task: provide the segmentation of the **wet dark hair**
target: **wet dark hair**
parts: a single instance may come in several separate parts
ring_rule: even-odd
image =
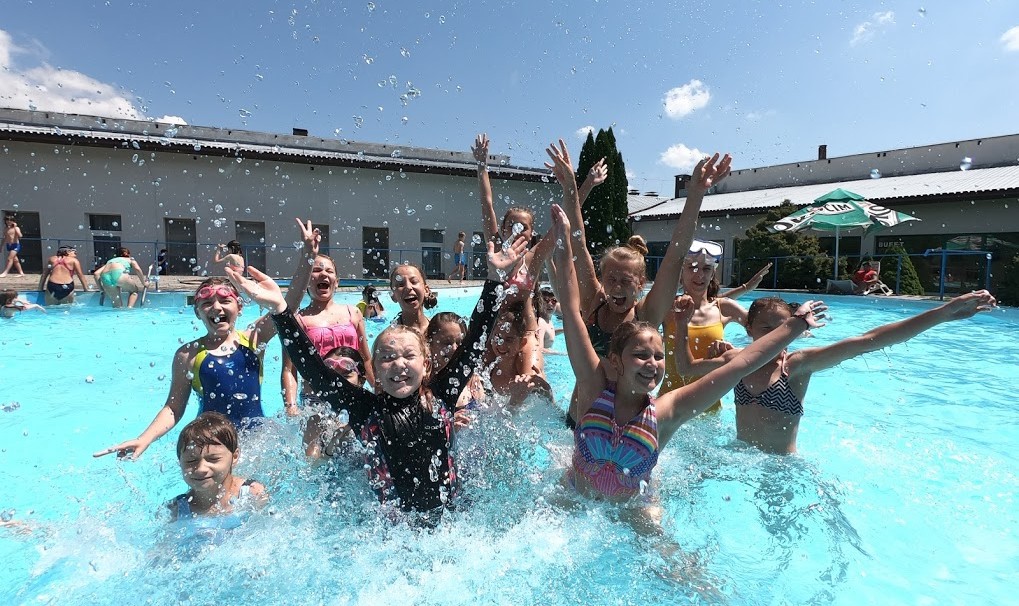
[[[16,290],[10,289],[4,289],[0,294],[0,305],[10,305],[17,299],[18,293]]]
[[[799,304],[794,302],[788,302],[781,298],[777,297],[763,297],[753,301],[748,310],[747,315],[747,328],[751,327],[759,314],[769,311],[785,310],[792,314],[798,309]]]
[[[509,321],[509,333],[512,338],[519,338],[523,336],[527,330],[527,318],[524,306],[528,305],[527,301],[518,299],[507,303],[504,303],[497,313],[500,318],[503,314],[512,314],[512,320]]]
[[[131,254],[129,249],[125,247],[119,247],[117,250],[117,256],[122,257],[129,257],[132,255]]]
[[[468,328],[467,324],[463,317],[454,312],[444,311],[436,314],[430,319],[428,327],[425,332],[426,339],[430,339],[444,326],[451,323],[455,323],[459,325],[462,333],[466,335]]]
[[[356,363],[356,368],[358,373],[361,377],[365,377],[366,373],[366,367],[362,356],[359,351],[348,346],[338,346],[328,351],[322,358],[327,359],[331,357],[348,357]]]
[[[213,445],[221,445],[225,447],[232,453],[236,453],[238,449],[238,434],[232,422],[223,414],[216,412],[203,412],[191,422],[182,429],[178,439],[176,448],[178,459],[182,457],[184,450],[190,447],[200,449]]]
[[[609,355],[614,354],[621,356],[623,351],[630,340],[637,335],[647,332],[651,332],[658,334],[657,328],[648,322],[642,321],[627,321],[622,323],[613,331],[608,351]]]
[[[424,286],[428,287],[427,279],[422,269],[417,265],[410,263],[406,263],[395,266],[390,274],[390,288],[393,289],[393,283],[399,269],[407,267],[413,268],[418,272]],[[429,288],[422,305],[424,309],[431,309],[437,306],[437,294]]]
[[[241,244],[236,240],[230,240],[225,246],[230,254],[242,254],[243,250]]]

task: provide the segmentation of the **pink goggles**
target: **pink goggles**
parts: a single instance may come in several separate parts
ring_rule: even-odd
[[[220,284],[218,285],[212,285],[201,288],[194,297],[195,301],[216,297],[229,298],[240,301],[239,297],[235,290],[226,285]]]
[[[356,372],[360,374],[357,363],[352,359],[348,357],[331,357],[325,359],[325,363],[334,371],[341,374],[348,374]]]

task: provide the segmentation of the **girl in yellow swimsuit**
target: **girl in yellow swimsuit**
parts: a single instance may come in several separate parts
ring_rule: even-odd
[[[723,250],[717,243],[694,240],[684,260],[680,281],[685,293],[693,299],[695,312],[687,328],[689,349],[695,361],[693,365],[687,364],[685,356],[676,356],[677,330],[675,314],[668,314],[663,322],[666,347],[666,373],[659,394],[664,394],[676,388],[689,384],[723,364],[714,357],[712,349],[723,350],[729,347],[724,341],[724,326],[733,321],[746,326],[747,311],[734,298],[755,288],[770,268],[770,264],[760,271],[748,282],[720,297],[716,269]],[[721,406],[720,399],[709,410],[718,410]],[[712,347],[717,341],[721,344]]]

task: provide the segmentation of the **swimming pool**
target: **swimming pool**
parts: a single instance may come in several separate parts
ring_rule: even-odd
[[[595,504],[565,507],[555,486],[573,444],[558,412],[539,402],[520,412],[491,411],[459,438],[471,505],[447,517],[436,531],[420,531],[379,519],[376,503],[356,462],[313,467],[303,461],[297,424],[280,419],[244,443],[240,475],[258,478],[272,491],[272,506],[218,542],[185,551],[178,531],[157,514],[164,502],[184,490],[173,452],[176,431],[153,445],[135,464],[90,458],[93,451],[141,432],[165,399],[172,350],[204,333],[189,307],[121,311],[81,306],[17,318],[1,326],[0,511],[34,528],[28,535],[0,529],[0,604],[420,603],[425,604],[670,604],[701,601],[738,604],[815,603],[855,604],[1000,603],[1013,602],[1019,564],[1017,512],[1019,413],[1013,401],[1019,388],[1019,312],[1009,309],[938,327],[908,343],[853,360],[813,377],[795,458],[766,455],[735,442],[731,393],[723,413],[698,419],[684,427],[663,454],[657,474],[666,538],[642,537],[617,519],[616,510]],[[794,347],[826,343],[929,308],[931,303],[828,296],[834,321]],[[280,412],[278,344],[267,350],[264,397],[267,413]],[[548,356],[547,367],[562,409],[572,384],[566,356]],[[440,292],[440,309],[470,310],[478,289]],[[745,343],[740,327],[729,327],[727,337]],[[684,555],[662,556],[673,542]],[[714,587],[703,596],[687,583]],[[689,563],[676,575],[675,560]],[[185,421],[198,409],[192,401]]]

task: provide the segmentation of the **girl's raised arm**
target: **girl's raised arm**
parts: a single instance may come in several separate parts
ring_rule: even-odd
[[[658,327],[662,323],[674,300],[683,265],[683,259],[689,250],[692,243],[700,209],[706,190],[726,177],[730,172],[731,158],[727,153],[719,162],[719,153],[711,157],[702,159],[695,167],[693,176],[688,187],[688,193],[684,207],[651,288],[643,300],[639,301],[636,309],[638,318]]]
[[[479,183],[479,191],[483,223],[486,241],[492,241],[499,231],[499,223],[494,209],[492,189],[487,167],[487,161],[489,154],[489,140],[486,134],[482,133],[477,136],[475,143],[471,149],[473,155],[477,163],[477,172]]]
[[[937,325],[945,322],[968,318],[982,311],[987,311],[996,306],[996,299],[985,290],[971,292],[955,298],[936,308],[926,311],[911,318],[877,327],[859,336],[848,338],[828,346],[800,350],[791,354],[790,365],[795,370],[814,372],[828,368],[864,353],[875,351],[908,340]]]
[[[579,400],[582,408],[589,405],[605,387],[605,378],[600,359],[591,342],[581,313],[579,295],[570,235],[570,223],[564,210],[558,205],[552,205],[552,216],[556,241],[555,257],[557,287],[556,291],[560,301],[568,356],[576,378]],[[576,418],[581,418],[586,410],[578,409]]]
[[[554,142],[545,150],[553,163],[545,163],[546,167],[552,170],[555,177],[563,188],[563,210],[570,226],[569,233],[565,236],[570,242],[576,258],[570,257],[568,262],[575,267],[577,291],[582,300],[581,313],[590,313],[590,309],[583,308],[594,299],[592,295],[603,289],[597,277],[593,261],[587,248],[582,212],[576,182],[576,177],[565,142],[560,138],[557,147]]]
[[[678,426],[697,415],[732,389],[745,377],[779,355],[785,347],[809,328],[818,328],[822,326],[819,322],[827,308],[821,301],[808,301],[802,305],[784,323],[765,335],[755,340],[730,362],[710,372],[701,379],[660,396],[656,402],[659,412],[659,422],[662,435],[668,439]],[[681,315],[677,320],[677,355],[689,355],[687,327],[690,317]],[[686,308],[693,308],[692,298],[684,297]],[[681,307],[681,312],[693,313],[685,308]]]

